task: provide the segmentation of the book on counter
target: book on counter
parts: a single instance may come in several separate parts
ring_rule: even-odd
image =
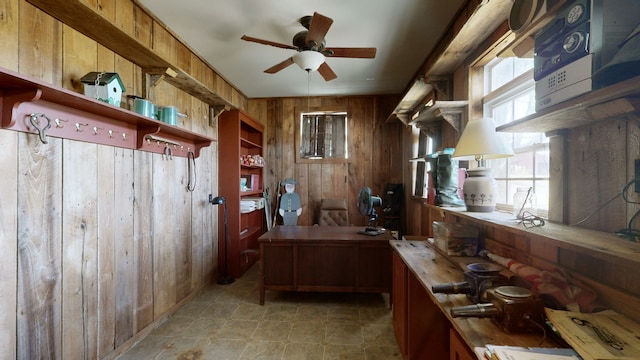
[[[529,347],[508,346],[486,345],[484,355],[486,360],[576,360],[583,359],[572,348],[551,348]]]
[[[608,310],[596,313],[581,313],[545,308],[547,317],[565,341],[586,360],[635,360],[640,359],[640,324],[627,317],[612,310]]]

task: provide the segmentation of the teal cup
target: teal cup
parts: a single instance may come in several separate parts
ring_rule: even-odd
[[[165,123],[172,125],[177,125],[177,108],[173,106],[165,106],[160,109],[159,114],[159,120],[160,120]]]
[[[141,115],[146,117],[153,118],[154,116],[154,104],[148,100],[144,99],[143,99],[138,98],[134,99],[134,105],[133,110],[137,113]]]

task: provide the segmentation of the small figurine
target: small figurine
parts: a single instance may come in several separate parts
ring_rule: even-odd
[[[283,225],[288,226],[295,226],[297,223],[297,217],[301,215],[302,211],[301,203],[299,194],[294,192],[297,182],[292,178],[288,178],[279,184],[285,187],[286,193],[281,196],[279,209],[279,213],[283,219]]]

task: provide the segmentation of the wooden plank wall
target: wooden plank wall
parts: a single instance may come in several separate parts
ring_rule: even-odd
[[[4,151],[0,159],[0,238],[4,243],[0,258],[0,352],[3,358],[39,358],[92,359],[110,357],[156,321],[168,315],[213,280],[217,267],[217,209],[207,204],[208,194],[216,194],[218,161],[216,142],[202,150],[196,162],[196,191],[186,191],[188,173],[186,158],[166,160],[161,155],[50,137],[48,144],[42,144],[37,136],[0,129],[0,143]],[[0,1],[0,36],[3,40],[0,66],[78,92],[83,92],[79,78],[88,72],[97,70],[118,72],[129,94],[142,95],[144,80],[141,68],[39,10],[24,0]],[[188,71],[203,83],[222,91],[241,106],[247,101],[201,60],[130,0],[100,2],[99,11],[139,40]],[[160,83],[151,94],[159,105],[175,105],[188,117],[179,119],[178,126],[215,138],[218,128],[210,126],[208,105],[165,83]],[[99,9],[94,1],[87,5]]]
[[[402,135],[406,128],[398,122],[386,124],[385,119],[399,100],[396,96],[354,96],[350,97],[276,98],[248,100],[248,112],[266,124],[265,134],[267,171],[265,175],[265,184],[275,193],[279,182],[289,177],[295,178],[298,182],[296,190],[301,196],[303,211],[298,220],[298,225],[312,225],[316,223],[320,201],[324,198],[346,198],[349,208],[349,221],[355,225],[364,225],[366,219],[358,211],[356,205],[358,192],[362,186],[369,186],[374,194],[382,197],[387,183],[401,183],[404,175],[404,168],[402,149]],[[306,109],[308,105],[312,108],[327,108],[346,107],[349,115],[348,134],[349,163],[333,164],[321,163],[313,164],[295,162],[295,108]]]
[[[568,223],[574,224],[594,214],[580,226],[607,232],[614,232],[627,227],[629,221],[639,209],[640,195],[635,193],[633,184],[626,194],[630,202],[625,202],[621,194],[625,184],[634,179],[634,159],[640,159],[640,116],[631,114],[627,116],[616,117],[591,125],[569,130],[567,137],[567,149],[568,205],[567,209]],[[640,219],[636,218],[632,225],[637,230],[640,226]]]

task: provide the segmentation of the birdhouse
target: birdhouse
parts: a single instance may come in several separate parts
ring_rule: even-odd
[[[89,97],[114,105],[119,107],[121,102],[122,93],[126,91],[126,90],[118,74],[117,73],[101,72],[90,72],[80,79],[84,86],[84,94]]]

